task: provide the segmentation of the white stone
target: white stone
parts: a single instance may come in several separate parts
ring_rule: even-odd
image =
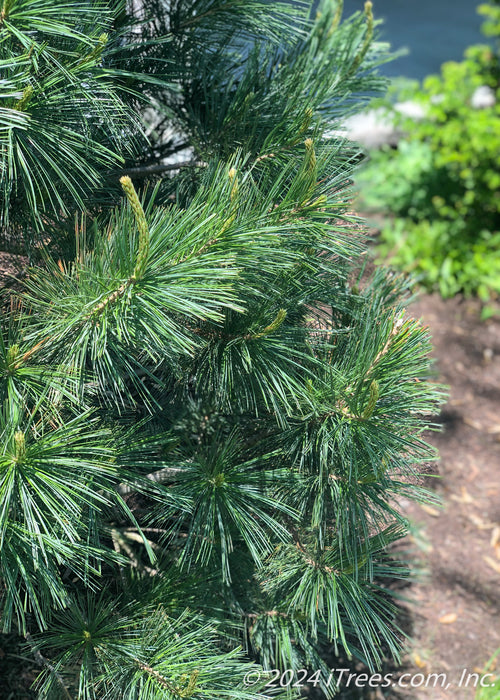
[[[484,85],[478,87],[472,95],[470,104],[473,108],[480,109],[486,108],[494,106],[496,102],[496,98],[495,93],[491,87]]]
[[[396,145],[402,135],[399,129],[395,127],[390,115],[385,109],[374,109],[354,115],[346,119],[344,125],[344,135],[351,140],[354,141],[367,148],[378,148],[385,144]]]
[[[426,115],[426,111],[422,104],[409,100],[408,100],[403,102],[397,103],[394,106],[395,111],[407,117],[417,120],[423,119]]]

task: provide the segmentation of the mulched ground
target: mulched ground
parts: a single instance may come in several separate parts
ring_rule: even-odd
[[[426,573],[421,582],[412,585],[408,595],[414,603],[408,607],[412,618],[413,645],[407,660],[410,670],[425,674],[432,672],[447,673],[448,689],[413,690],[412,697],[467,699],[474,697],[475,689],[458,685],[464,669],[469,673],[481,672],[489,658],[500,646],[500,317],[480,322],[478,304],[458,298],[443,300],[438,295],[423,295],[408,311],[430,328],[435,348],[434,353],[439,380],[449,386],[450,397],[439,418],[443,432],[429,434],[428,439],[439,448],[440,460],[434,469],[439,478],[433,480],[432,487],[442,498],[442,508],[424,507],[408,502],[400,505],[418,529],[413,539],[416,566],[421,564]],[[500,657],[496,668],[500,676]]]
[[[0,289],[8,287],[16,286],[16,280],[22,278],[26,269],[28,262],[27,256],[15,255],[0,251]]]

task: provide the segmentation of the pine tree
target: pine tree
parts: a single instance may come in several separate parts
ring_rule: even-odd
[[[39,698],[258,698],[275,693],[262,669],[303,669],[328,697],[336,693],[325,649],[358,657],[374,670],[387,652],[397,658],[402,641],[387,580],[407,576],[407,567],[388,555],[387,548],[406,534],[408,524],[397,508],[398,497],[430,498],[419,485],[419,471],[435,455],[422,436],[443,395],[429,379],[429,337],[426,329],[404,313],[409,294],[404,280],[383,269],[368,277],[363,266],[367,244],[362,223],[351,212],[351,175],[362,154],[338,133],[343,118],[384,85],[375,68],[388,57],[387,47],[376,41],[371,4],[344,20],[341,0],[323,0],[317,11],[308,4],[238,0],[155,0],[142,4],[117,0],[4,0],[0,12],[0,133],[1,229],[4,246],[26,246],[33,262],[21,293],[5,292],[0,351],[1,448],[0,459],[0,608],[3,633],[20,635],[41,667],[35,690]]]

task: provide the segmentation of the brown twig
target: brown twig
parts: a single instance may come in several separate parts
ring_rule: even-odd
[[[54,675],[58,683],[62,689],[65,696],[68,700],[74,700],[66,687],[62,678],[56,669],[47,658],[43,656],[37,647],[30,633],[26,633],[25,638],[30,646],[35,661],[40,665],[45,667],[48,671]]]

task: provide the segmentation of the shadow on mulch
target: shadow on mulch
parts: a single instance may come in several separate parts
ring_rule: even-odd
[[[30,689],[41,669],[35,662],[26,646],[26,641],[14,634],[5,634],[0,636],[0,697],[4,700],[37,700],[38,694]]]
[[[441,432],[428,434],[427,439],[439,449],[440,461],[435,467],[436,479],[432,480],[432,487],[442,499],[442,508],[431,508],[408,502],[403,504],[404,513],[418,528],[417,538],[421,544],[419,558],[428,575],[412,585],[409,594],[413,602],[408,609],[413,618],[413,640],[408,659],[415,672],[446,674],[450,684],[446,689],[416,689],[412,697],[470,700],[475,696],[475,687],[459,685],[463,673],[480,674],[488,660],[500,645],[500,319],[495,317],[482,322],[478,303],[458,298],[444,300],[436,295],[422,295],[407,311],[429,327],[433,340],[438,380],[449,387],[449,401],[436,421],[441,427]]]

